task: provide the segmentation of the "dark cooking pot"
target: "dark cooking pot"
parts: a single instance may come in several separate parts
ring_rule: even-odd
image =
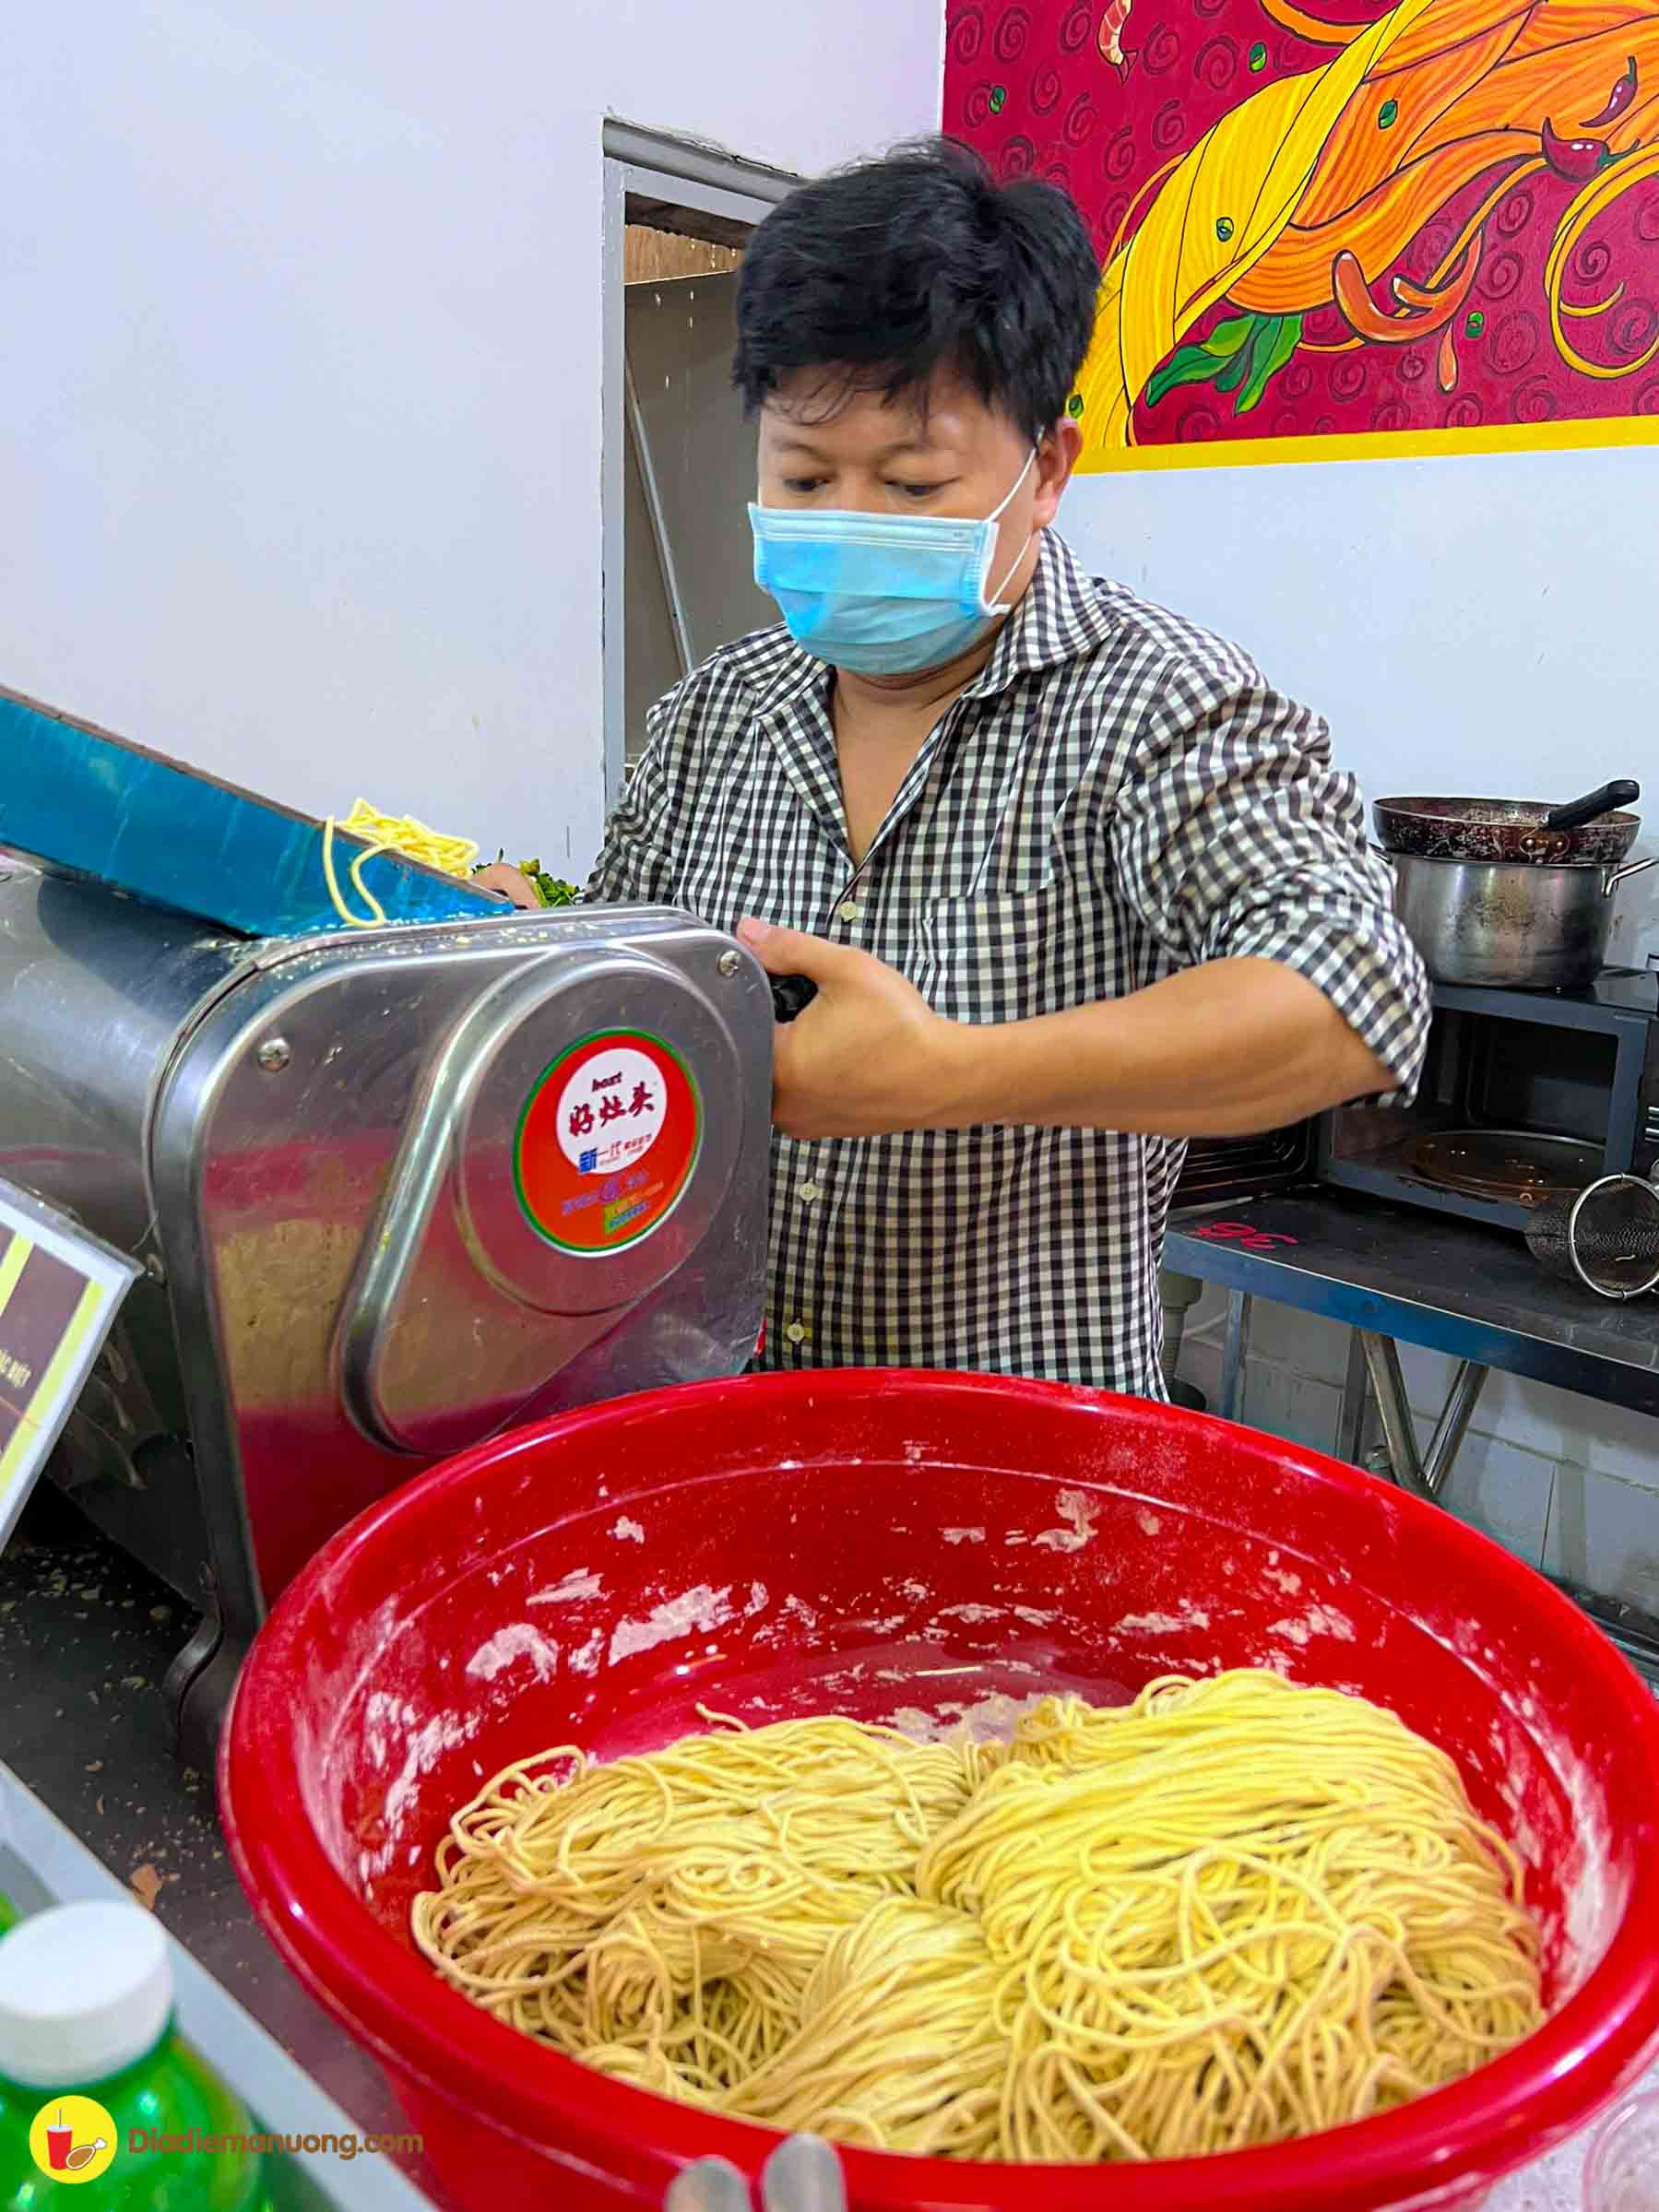
[[[1579,863],[1617,864],[1624,858],[1641,828],[1640,816],[1608,810],[1625,806],[1639,797],[1639,787],[1628,781],[1606,786],[1569,807],[1553,807],[1544,802],[1468,798],[1392,798],[1376,801],[1372,813],[1379,840],[1386,851],[1432,858],[1555,865]]]
[[[1395,852],[1383,854],[1395,876],[1395,910],[1435,982],[1475,987],[1577,988],[1590,984],[1605,964],[1615,891],[1621,881],[1659,863],[1659,854],[1617,869],[1594,864],[1549,866],[1529,861],[1494,862],[1426,857]]]

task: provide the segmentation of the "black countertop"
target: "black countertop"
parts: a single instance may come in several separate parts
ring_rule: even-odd
[[[99,1534],[58,1492],[41,1483],[0,1555],[0,1759],[120,1879],[153,1900],[160,1918],[174,1935],[367,2133],[402,2132],[409,2125],[378,2069],[301,1987],[273,1949],[244,1900],[218,1826],[213,1777],[180,1766],[174,1757],[171,1712],[160,1687],[169,1665],[196,1624],[173,1593]],[[405,2162],[414,2180],[430,2182],[416,2160]]]

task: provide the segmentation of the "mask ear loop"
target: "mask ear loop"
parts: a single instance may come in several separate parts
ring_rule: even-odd
[[[966,895],[974,898],[980,894],[986,871],[996,843],[996,837],[1013,803],[1012,796],[1005,804],[996,825],[987,836],[984,851]],[[1037,455],[1037,447],[1034,445],[1020,474],[996,510],[986,520],[993,525],[1018,491]],[[1035,533],[1030,533],[998,587],[999,594],[1022,561]],[[991,610],[1000,612],[1008,610],[993,601]]]
[[[989,613],[1005,613],[1011,609],[1001,602],[1000,595],[1023,560],[1035,534],[1030,532],[993,593],[988,597],[981,582],[980,597],[981,608]],[[1002,500],[984,521],[994,526],[1018,492],[1037,456],[1038,447],[1034,444],[1020,473]],[[988,568],[990,548],[988,544],[986,564]]]

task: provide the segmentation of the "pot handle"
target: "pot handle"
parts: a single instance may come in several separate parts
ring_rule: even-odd
[[[1603,893],[1609,896],[1618,884],[1659,864],[1659,853],[1603,871]]]
[[[1640,787],[1634,780],[1621,779],[1607,784],[1565,805],[1550,810],[1544,817],[1544,826],[1551,831],[1567,832],[1586,825],[1615,810],[1636,803],[1640,798]]]

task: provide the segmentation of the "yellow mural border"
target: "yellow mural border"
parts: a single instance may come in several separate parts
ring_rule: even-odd
[[[1437,457],[1451,455],[1574,451],[1595,447],[1626,448],[1659,444],[1659,417],[1583,418],[1531,424],[1502,424],[1470,428],[1338,434],[1314,434],[1139,445],[1104,454],[1085,450],[1075,473],[1083,476],[1151,471]]]

